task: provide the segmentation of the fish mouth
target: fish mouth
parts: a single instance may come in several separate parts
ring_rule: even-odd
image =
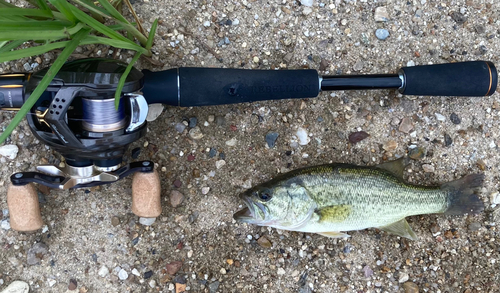
[[[252,202],[248,197],[241,195],[243,196],[239,196],[244,200],[246,207],[237,212],[233,215],[233,218],[237,221],[244,223],[255,224],[261,221],[258,217],[256,213],[255,208],[258,206],[261,210],[264,207],[257,204],[257,205]]]

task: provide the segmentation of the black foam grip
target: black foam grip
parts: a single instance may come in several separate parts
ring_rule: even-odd
[[[179,106],[194,106],[217,105],[268,100],[316,97],[319,92],[319,77],[317,71],[313,70],[258,70],[236,69],[200,68],[188,68],[179,68],[180,96],[180,102]]]
[[[466,62],[432,65],[427,65],[401,68],[401,72],[404,74],[405,82],[405,86],[400,92],[405,95],[422,95],[445,96],[486,96],[491,95],[495,92],[497,85],[497,71],[493,63],[486,61],[471,61]]]

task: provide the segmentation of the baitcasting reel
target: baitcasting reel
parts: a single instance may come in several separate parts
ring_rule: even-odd
[[[45,165],[37,166],[37,172],[19,172],[11,176],[11,185],[7,195],[13,229],[24,231],[40,229],[43,224],[41,220],[36,193],[31,185],[36,183],[57,189],[86,188],[115,182],[132,173],[142,173],[133,179],[132,196],[133,200],[132,211],[140,217],[157,217],[161,212],[159,179],[152,161],[145,161],[122,164],[124,154],[128,145],[142,137],[146,132],[146,119],[148,111],[148,104],[142,95],[136,94],[143,86],[143,74],[134,68],[127,77],[118,109],[114,105],[114,96],[119,79],[126,68],[126,64],[104,59],[89,59],[67,63],[59,72],[45,92],[27,116],[28,123],[31,130],[38,139],[61,154],[65,160],[64,166]],[[21,107],[26,97],[36,86],[46,73],[46,69],[31,75],[14,74],[1,76],[0,80],[3,86],[10,85],[10,91],[4,91],[4,98],[12,109]]]
[[[159,178],[152,161],[146,161],[122,164],[123,156],[129,144],[142,137],[146,132],[146,119],[149,103],[159,103],[184,107],[238,103],[280,99],[309,98],[315,97],[322,91],[366,89],[396,89],[403,95],[468,96],[489,96],[495,92],[497,85],[497,71],[493,63],[486,61],[477,61],[407,67],[402,68],[394,74],[320,76],[316,70],[259,70],[208,68],[176,68],[158,72],[132,70],[127,77],[118,111],[114,107],[114,95],[120,78],[128,65],[109,59],[85,59],[67,63],[60,71],[27,117],[30,129],[39,140],[59,152],[65,159],[64,167],[46,165],[37,167],[38,172],[22,172],[13,174],[7,197],[10,211],[12,228],[21,231],[38,230],[42,225],[37,196],[32,184],[36,183],[59,189],[82,188],[115,182],[134,172],[132,188],[132,211],[140,217],[157,217],[161,212]],[[47,71],[43,70],[34,74],[0,74],[0,110],[14,110],[21,107]],[[139,90],[145,95],[138,95]]]

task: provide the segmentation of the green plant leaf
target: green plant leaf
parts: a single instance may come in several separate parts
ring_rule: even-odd
[[[137,52],[131,61],[128,65],[124,73],[121,77],[117,86],[117,89],[115,93],[115,108],[118,109],[119,103],[121,97],[121,93],[126,80],[127,75],[128,75],[136,61],[138,60],[142,53],[138,52]],[[150,30],[150,31],[147,42],[146,49],[149,51],[153,43],[155,33],[157,28],[158,20],[159,19],[155,19],[155,20]]]
[[[14,129],[26,115],[36,102],[41,95],[43,94],[50,83],[69,57],[84,38],[88,35],[91,30],[87,28],[83,28],[76,33],[73,38],[65,48],[59,55],[47,73],[40,82],[30,96],[25,102],[6,129],[0,136],[0,143],[3,143],[5,140],[11,133]]]
[[[65,15],[66,18],[70,21],[74,23],[78,20],[77,19],[73,13],[71,8],[75,7],[65,0],[48,0],[58,11]]]
[[[71,41],[64,41],[62,42],[51,43],[43,45],[31,47],[29,48],[23,49],[7,52],[2,53],[0,56],[0,62],[4,62],[23,58],[28,57],[39,55],[55,49],[61,48],[67,46]]]
[[[135,51],[148,55],[150,51],[134,43],[126,42],[119,40],[109,39],[111,38],[98,37],[89,35],[86,39],[82,41],[82,44],[103,44],[114,47],[124,49],[134,50]]]
[[[24,16],[43,17],[47,18],[51,18],[54,16],[48,11],[47,11],[39,9],[17,8],[0,8],[0,16],[18,16],[16,15]]]
[[[118,109],[119,104],[121,96],[121,93],[125,83],[127,77],[136,61],[137,61],[142,54],[138,51],[134,56],[124,72],[120,78],[115,94],[115,109]]]
[[[2,60],[3,55],[4,54],[8,54],[3,52],[9,52],[9,51],[18,47],[24,43],[26,41],[20,40],[16,40],[2,46],[1,45],[0,52],[0,53],[4,53],[1,55],[0,56],[0,60]],[[0,61],[0,62],[4,62],[5,61]]]
[[[117,20],[121,22],[129,24],[129,23],[121,14],[121,13],[116,10],[108,1],[109,0],[98,0],[98,1],[108,13],[112,16]]]
[[[111,16],[105,9],[95,6],[92,2],[83,0],[71,0],[74,2],[83,7],[87,9],[91,12],[106,18],[111,18]]]
[[[37,6],[41,9],[50,13],[52,13],[52,11],[49,7],[45,1],[46,0],[36,0]]]
[[[0,1],[0,7],[7,8],[16,8],[18,7],[14,5],[6,2],[7,1],[1,0]]]
[[[57,30],[45,29],[37,30],[36,28],[24,29],[24,30],[20,27],[16,27],[11,30],[5,30],[5,26],[4,28],[0,22],[0,41],[13,40],[24,40],[28,39],[33,40],[40,40],[59,39],[67,37],[74,34],[83,28],[85,24],[77,23],[73,28],[66,28]]]

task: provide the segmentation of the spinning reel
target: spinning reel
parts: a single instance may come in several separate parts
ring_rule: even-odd
[[[11,226],[17,230],[35,230],[40,228],[42,224],[38,208],[31,206],[39,204],[31,184],[36,183],[57,189],[85,188],[115,182],[132,173],[141,172],[141,176],[133,178],[133,203],[132,210],[140,217],[157,217],[161,212],[159,201],[160,191],[158,175],[154,170],[154,162],[145,161],[122,164],[123,158],[128,145],[141,138],[146,132],[146,119],[148,111],[148,105],[144,97],[136,93],[143,87],[143,74],[134,68],[127,77],[119,107],[115,111],[114,98],[116,88],[122,74],[125,70],[126,64],[104,59],[88,59],[75,61],[64,65],[45,92],[27,116],[28,123],[31,130],[38,139],[61,154],[65,160],[64,166],[46,165],[37,166],[37,172],[19,172],[11,176],[12,184],[8,193],[8,200],[11,211]],[[31,92],[46,73],[46,69],[34,74],[25,76],[20,74],[3,76],[0,80],[4,85],[10,85],[10,90],[4,93],[11,109],[21,107],[27,93]],[[142,197],[153,199],[153,206],[143,206]],[[155,186],[144,189],[146,182]],[[136,194],[139,189],[142,194]],[[18,206],[19,213],[15,212]]]
[[[146,132],[146,120],[149,103],[159,103],[184,107],[238,103],[280,99],[307,98],[316,97],[320,91],[365,89],[396,89],[403,95],[469,96],[488,96],[495,92],[497,85],[497,70],[491,62],[478,61],[408,67],[402,68],[394,74],[319,76],[317,70],[258,70],[207,68],[176,68],[158,72],[132,70],[127,77],[118,111],[114,106],[114,95],[119,81],[127,66],[119,61],[108,59],[85,59],[66,63],[27,116],[29,127],[38,139],[58,152],[65,158],[65,166],[42,165],[37,167],[38,172],[21,172],[13,174],[7,196],[12,229],[23,231],[32,231],[41,228],[43,224],[33,183],[59,189],[82,188],[112,183],[134,172],[132,187],[132,211],[138,216],[151,218],[161,215],[160,180],[151,160],[123,164],[123,157],[128,145],[142,137]],[[14,110],[20,108],[48,70],[43,70],[34,74],[0,74],[0,110]]]

